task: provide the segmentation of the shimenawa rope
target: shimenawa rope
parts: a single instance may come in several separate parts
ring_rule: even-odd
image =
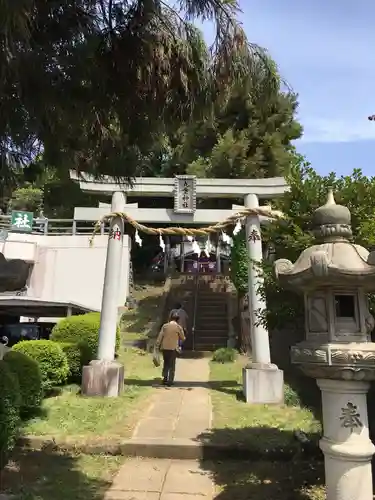
[[[153,235],[170,235],[203,236],[222,231],[227,228],[234,225],[240,220],[250,215],[264,216],[270,218],[276,219],[285,218],[283,214],[279,211],[272,210],[271,207],[259,207],[255,208],[245,208],[225,219],[225,220],[209,226],[200,228],[174,227],[154,228],[141,224],[135,220],[129,215],[123,212],[113,212],[102,217],[95,224],[93,232],[90,238],[90,243],[91,245],[95,236],[99,231],[102,225],[114,218],[120,218],[131,225],[140,232]]]

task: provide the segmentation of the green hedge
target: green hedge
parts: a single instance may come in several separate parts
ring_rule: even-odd
[[[13,448],[17,437],[20,423],[20,410],[21,400],[19,384],[17,378],[9,368],[8,364],[3,361],[0,361],[0,459],[3,459],[6,453]]]
[[[73,343],[79,345],[81,352],[81,366],[87,365],[94,359],[96,359],[98,348],[100,321],[100,313],[88,313],[88,314],[72,316],[65,318],[55,325],[51,334],[50,339],[56,342],[63,343]],[[116,352],[119,352],[120,342],[120,330],[117,326],[116,335]]]
[[[81,375],[82,367],[82,358],[81,349],[79,345],[74,343],[69,343],[67,342],[63,343],[59,343],[59,344],[66,356],[68,362],[69,368],[68,379],[71,381],[78,381]]]
[[[12,350],[9,350],[4,357],[4,361],[12,372],[17,378],[19,383],[21,400],[21,414],[27,414],[31,413],[40,407],[43,395],[42,373],[38,364],[35,360],[23,353]]]
[[[47,340],[31,340],[20,342],[13,347],[13,351],[22,353],[35,360],[38,364],[41,371],[42,377],[43,390],[48,391],[66,382],[69,371],[69,367],[66,355],[58,343]]]

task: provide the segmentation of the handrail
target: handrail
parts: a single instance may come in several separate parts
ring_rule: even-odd
[[[40,218],[38,217],[33,220],[32,230],[25,233],[25,234],[52,235],[60,236],[67,235],[90,235],[94,228],[95,223],[92,221],[88,221],[72,219],[56,219]],[[10,234],[19,232],[11,226],[11,217],[7,215],[0,215],[0,230],[3,229],[7,230]],[[109,224],[102,224],[101,229],[101,235],[109,233]]]
[[[199,280],[199,276],[198,271],[195,278],[196,282],[195,286],[194,303],[193,317],[192,334],[192,350],[195,351],[195,328],[196,320],[197,304],[198,294]]]

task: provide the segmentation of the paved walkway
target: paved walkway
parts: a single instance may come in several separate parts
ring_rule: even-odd
[[[202,433],[211,428],[211,403],[209,391],[207,384],[209,377],[209,359],[178,359],[176,373],[176,384],[173,388],[158,387],[155,397],[147,412],[139,422],[133,433],[133,439],[195,439]]]
[[[207,384],[209,377],[209,359],[178,359],[176,374],[176,384],[173,388],[158,387],[148,410],[138,423],[134,431],[132,439],[135,443],[142,442],[151,444],[160,442],[178,445],[182,442],[189,440],[196,440],[198,436],[211,428],[211,403],[209,391]],[[213,484],[208,474],[200,469],[199,461],[193,460],[172,460],[168,458],[164,459],[153,459],[131,458],[127,460],[118,473],[111,488],[106,495],[106,500],[192,500],[196,499],[209,500],[213,498]]]
[[[212,481],[208,474],[200,469],[199,462],[195,461],[181,460],[173,461],[165,459],[148,459],[134,458],[127,461],[122,467],[105,497],[105,500],[212,500],[214,488]]]

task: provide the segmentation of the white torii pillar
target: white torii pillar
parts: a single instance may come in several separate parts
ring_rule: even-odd
[[[243,389],[246,402],[251,403],[283,403],[284,397],[283,372],[275,365],[271,363],[269,336],[267,329],[259,320],[266,310],[266,301],[262,294],[262,290],[264,282],[261,267],[263,256],[260,220],[258,215],[251,215],[246,218],[246,237],[249,261],[248,270],[248,293],[252,351],[252,362],[243,369]],[[248,194],[244,200],[246,208],[259,208],[258,197],[254,194]]]
[[[89,396],[102,396],[117,397],[122,390],[124,382],[124,367],[115,360],[116,333],[118,316],[118,299],[122,267],[123,240],[124,234],[124,220],[120,217],[113,217],[110,222],[110,229],[108,239],[107,254],[103,290],[97,359],[93,361],[87,366],[83,367],[82,382],[82,394]],[[122,192],[114,192],[112,197],[111,212],[125,212],[125,196]]]

